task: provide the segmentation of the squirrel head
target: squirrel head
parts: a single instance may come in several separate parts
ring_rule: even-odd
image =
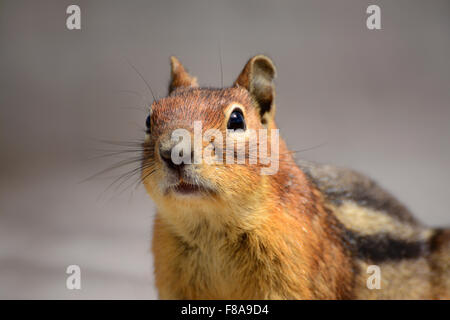
[[[271,129],[276,129],[274,118],[275,112],[275,90],[273,80],[276,73],[274,65],[267,56],[257,55],[249,60],[232,87],[216,89],[198,87],[197,79],[189,74],[177,58],[171,56],[171,77],[168,96],[156,101],[151,105],[150,112],[146,122],[147,130],[144,148],[142,180],[147,190],[161,211],[174,211],[194,209],[198,211],[209,211],[213,208],[232,206],[237,210],[247,208],[264,197],[264,185],[268,183],[269,177],[261,174],[261,169],[267,166],[267,161],[263,164],[258,150],[262,143],[267,146],[267,156],[273,153]],[[239,149],[242,156],[239,160]],[[262,139],[264,131],[266,139]]]

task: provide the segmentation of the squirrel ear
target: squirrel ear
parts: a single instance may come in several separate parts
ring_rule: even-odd
[[[275,112],[275,106],[274,102],[275,94],[275,89],[273,81],[276,75],[276,69],[271,59],[263,55],[257,55],[250,59],[235,82],[235,85],[242,86],[248,90],[258,104],[262,123],[265,124],[269,119],[273,119]]]
[[[178,59],[174,56],[170,56],[171,64],[171,78],[169,86],[169,93],[176,89],[180,87],[198,87],[197,78],[190,76]]]

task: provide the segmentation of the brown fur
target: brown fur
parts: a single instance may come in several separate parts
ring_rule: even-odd
[[[437,299],[450,299],[450,230],[442,230],[438,229],[435,233],[431,240],[431,246],[430,265],[432,277],[431,281],[433,288],[433,294],[432,298]]]
[[[196,79],[188,74],[176,58],[172,58],[172,77],[169,96],[153,103],[151,113],[151,130],[146,138],[143,168],[143,182],[157,207],[152,246],[155,260],[156,285],[161,299],[311,299],[398,298],[408,297],[408,290],[400,289],[401,280],[390,289],[371,291],[365,287],[366,279],[365,269],[377,255],[366,251],[369,262],[358,250],[370,251],[372,247],[358,245],[353,234],[359,231],[360,237],[377,235],[381,230],[395,238],[388,243],[397,243],[401,240],[429,241],[431,233],[428,229],[420,227],[399,204],[380,191],[363,186],[358,192],[367,192],[369,200],[379,199],[369,194],[371,189],[386,202],[385,206],[366,207],[354,198],[330,193],[320,182],[318,169],[298,167],[283,140],[279,149],[280,167],[275,175],[259,175],[260,165],[219,164],[215,165],[197,164],[190,165],[200,183],[209,187],[213,191],[196,197],[181,197],[164,189],[169,173],[159,155],[158,146],[166,142],[171,132],[179,127],[192,131],[194,120],[202,121],[203,129],[219,129],[225,136],[227,120],[233,106],[238,105],[243,111],[247,127],[255,129],[276,128],[273,79],[276,70],[269,58],[258,55],[249,61],[231,89],[198,89]],[[401,260],[401,264],[387,261],[380,263],[386,274],[385,287],[396,281],[396,270],[401,273],[400,279],[407,281],[416,272],[422,272],[413,283],[426,291],[411,297],[424,298],[441,298],[448,294],[448,232],[435,236],[427,257],[419,256],[415,261]],[[362,179],[336,179],[332,182],[343,191]],[[402,225],[403,238],[397,238],[396,227],[384,230],[383,223],[394,226],[396,222]],[[423,254],[412,251],[401,259]],[[383,215],[387,218],[370,219],[370,215]],[[351,211],[357,219],[345,219]],[[384,214],[390,211],[398,212],[392,215]]]

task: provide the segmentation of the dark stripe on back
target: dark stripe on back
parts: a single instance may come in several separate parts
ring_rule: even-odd
[[[303,160],[298,160],[298,165],[309,178],[312,183],[324,194],[327,200],[338,206],[344,202],[349,200],[361,206],[384,212],[400,221],[408,223],[412,225],[417,225],[418,223],[406,207],[401,204],[397,199],[392,196],[371,179],[353,170],[315,163]]]
[[[426,242],[422,241],[411,241],[396,239],[386,234],[366,235],[362,235],[350,230],[345,230],[345,237],[350,246],[353,253],[357,258],[370,261],[374,263],[379,263],[389,261],[396,261],[404,259],[416,259],[422,256],[426,256],[429,250]]]

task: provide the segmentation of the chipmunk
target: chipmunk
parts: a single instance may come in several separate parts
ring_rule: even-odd
[[[419,223],[401,203],[370,179],[354,171],[300,160],[296,162],[281,138],[278,151],[279,167],[275,174],[262,175],[260,171],[262,163],[250,164],[248,153],[244,164],[233,163],[175,162],[172,157],[177,142],[171,135],[176,129],[183,128],[193,136],[193,122],[200,121],[204,130],[215,129],[227,136],[232,128],[241,139],[248,141],[247,130],[277,130],[275,122],[275,66],[267,56],[257,55],[249,60],[233,85],[227,88],[199,88],[197,79],[189,74],[177,58],[171,57],[171,77],[168,96],[153,102],[146,122],[147,132],[143,146],[142,181],[157,207],[152,244],[154,258],[156,284],[160,299],[450,299],[450,230],[428,228]],[[380,288],[368,288],[368,269],[372,265],[378,266],[380,271]],[[220,138],[201,141],[200,150],[212,145],[212,153],[222,153],[223,149],[214,147]],[[194,149],[183,149],[191,157]]]

